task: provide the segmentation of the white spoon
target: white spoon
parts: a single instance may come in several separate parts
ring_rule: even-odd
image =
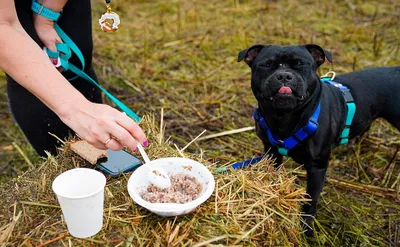
[[[167,173],[163,170],[159,168],[150,168],[148,175],[148,179],[152,184],[161,189],[163,189],[167,188],[171,186],[171,182],[169,177]],[[147,155],[142,145],[141,145],[138,141],[137,146],[146,164],[150,163],[150,160]]]

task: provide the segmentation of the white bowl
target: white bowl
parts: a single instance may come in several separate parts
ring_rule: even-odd
[[[135,170],[129,179],[127,187],[130,195],[134,202],[154,213],[163,216],[174,216],[183,215],[189,213],[209,198],[213,192],[215,185],[214,177],[208,169],[200,163],[193,160],[182,158],[177,158],[163,158],[151,161],[150,163],[143,165]],[[150,172],[150,166],[152,167],[161,168],[169,174],[183,173],[195,177],[202,185],[202,190],[198,198],[190,202],[184,204],[172,203],[151,203],[145,200],[140,196],[141,192],[145,191],[150,183],[148,180],[148,172]]]

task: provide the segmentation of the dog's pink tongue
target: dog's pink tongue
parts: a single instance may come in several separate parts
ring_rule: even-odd
[[[278,93],[285,94],[291,94],[292,92],[291,88],[284,86],[280,88],[278,92]]]

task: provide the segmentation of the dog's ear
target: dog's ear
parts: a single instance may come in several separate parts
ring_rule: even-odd
[[[247,49],[240,51],[238,55],[238,62],[242,61],[244,59],[247,64],[251,67],[252,63],[255,59],[259,53],[264,47],[264,45],[262,45],[256,44],[258,45],[254,45]]]
[[[316,62],[318,67],[325,62],[325,58],[330,62],[332,62],[332,57],[331,53],[327,51],[319,46],[314,44],[306,44],[308,45],[304,45],[304,46],[309,52],[312,56]]]

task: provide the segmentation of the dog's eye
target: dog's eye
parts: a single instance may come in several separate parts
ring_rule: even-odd
[[[269,69],[273,67],[274,65],[274,61],[272,60],[268,60],[266,61],[261,62],[258,64],[258,68],[259,66],[261,70],[263,68],[265,69]]]
[[[271,67],[273,63],[271,60],[267,60],[263,65],[265,67]]]
[[[297,66],[303,66],[304,65],[302,61],[301,60],[297,60],[296,65]]]

